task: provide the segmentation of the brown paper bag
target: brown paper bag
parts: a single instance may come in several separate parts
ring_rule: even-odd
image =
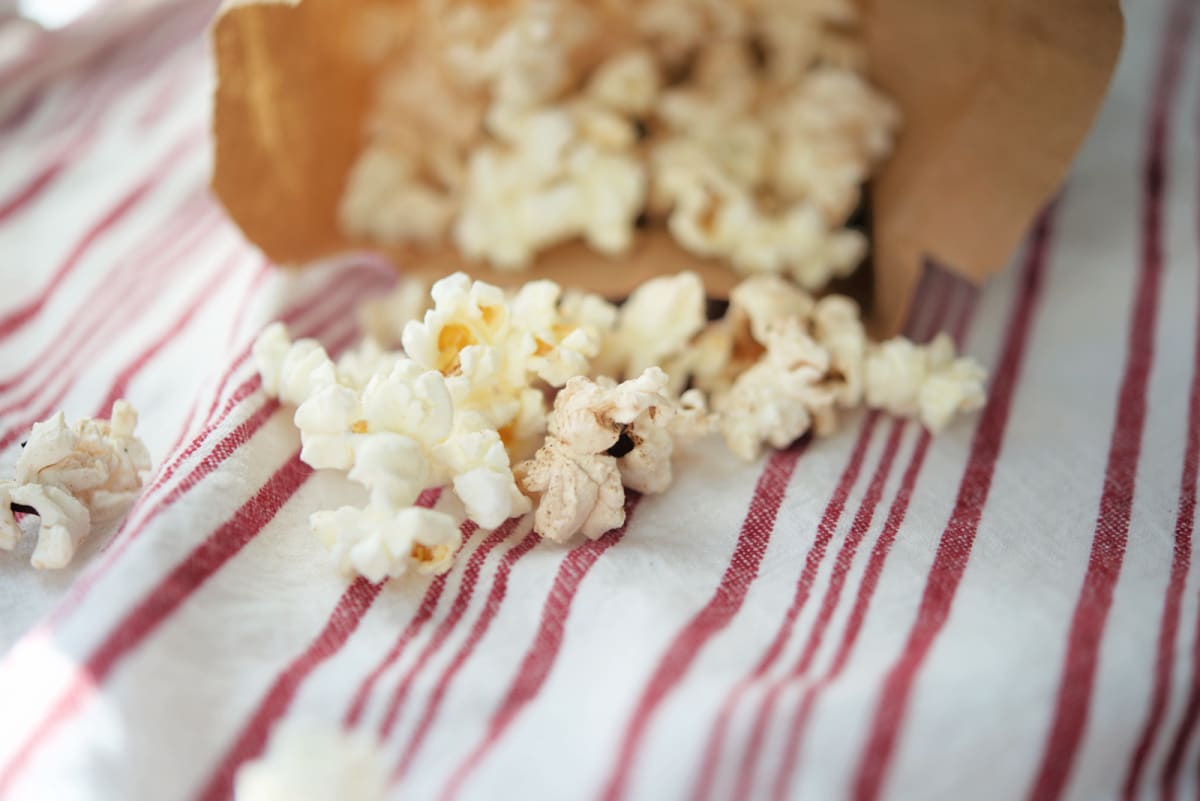
[[[887,334],[898,329],[925,259],[932,259],[977,282],[1003,267],[1031,219],[1059,185],[1098,108],[1119,52],[1123,22],[1115,0],[861,0],[873,80],[896,98],[905,120],[896,150],[870,188],[874,287],[873,328]],[[358,52],[361,15],[395,0],[229,0],[215,23],[214,42],[218,76],[214,114],[214,190],[247,238],[278,264],[300,264],[363,244],[347,241],[337,228],[337,207],[346,177],[361,145],[361,125],[371,91],[371,69]],[[629,255],[610,259],[574,242],[540,255],[532,272],[499,272],[466,261],[449,245],[432,250],[400,249],[389,254],[402,271],[439,275],[465,267],[476,277],[502,284],[542,277],[620,297],[651,275],[696,269],[713,295],[722,296],[738,279],[729,268],[682,251],[661,229],[641,233]]]

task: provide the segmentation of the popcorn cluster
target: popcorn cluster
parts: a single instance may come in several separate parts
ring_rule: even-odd
[[[450,487],[470,520],[487,530],[533,509],[535,530],[544,538],[563,543],[579,533],[594,539],[623,523],[626,488],[645,494],[664,492],[673,479],[672,458],[678,447],[718,429],[732,453],[750,461],[766,446],[783,448],[810,431],[821,437],[837,430],[839,414],[864,405],[915,418],[934,431],[983,404],[985,372],[970,359],[957,357],[951,339],[943,334],[923,346],[898,337],[879,344],[868,341],[857,304],[843,295],[816,298],[778,275],[753,276],[736,287],[723,317],[708,321],[704,288],[696,275],[688,272],[647,281],[619,308],[594,295],[563,291],[551,281],[533,281],[511,293],[456,273],[433,284],[427,305],[403,287],[382,305],[405,320],[396,351],[370,337],[336,362],[313,340],[292,341],[278,322],[263,331],[253,349],[265,389],[295,408],[303,461],[315,468],[340,470],[368,491],[365,506],[317,511],[310,524],[342,570],[378,581],[410,572],[437,573],[448,570],[459,542],[459,520],[450,512],[415,505],[423,490]],[[396,332],[384,312],[365,315],[381,332]]]
[[[348,177],[339,212],[346,233],[384,245],[429,244],[450,238],[464,255],[502,269],[521,269],[547,248],[577,238],[603,254],[627,253],[641,224],[663,226],[683,248],[699,256],[722,259],[742,273],[785,274],[811,291],[856,269],[868,247],[862,233],[845,227],[873,170],[889,154],[900,119],[895,105],[867,82],[853,0],[614,0],[598,7],[582,0],[533,0],[506,4],[438,1],[396,10],[398,34],[376,49],[380,76],[366,132],[367,143]]]
[[[0,480],[0,550],[12,550],[22,533],[13,513],[13,505],[30,508],[40,519],[36,546],[31,557],[32,566],[42,569],[66,567],[93,525],[112,522],[123,516],[142,488],[143,475],[150,470],[149,455],[142,441],[134,435],[138,415],[130,404],[118,399],[109,420],[82,419],[68,425],[63,412],[34,425],[15,467],[13,480]]]
[[[599,350],[601,331],[566,314],[568,308],[579,313],[604,301],[584,295],[560,304],[560,289],[551,282],[531,282],[513,295],[458,273],[436,283],[430,293],[432,302],[421,319],[409,320],[402,330],[403,351],[390,351],[371,338],[335,363],[317,341],[291,341],[283,325],[276,323],[264,330],[255,343],[254,354],[266,391],[296,408],[294,418],[301,435],[301,460],[317,469],[339,469],[368,490],[367,505],[320,511],[311,516],[311,527],[344,569],[376,581],[414,571],[427,573],[447,570],[458,543],[458,521],[446,512],[414,506],[422,490],[450,485],[471,520],[487,529],[530,510],[530,499],[518,488],[511,465],[536,451],[547,427],[548,392],[590,369],[589,361]]]

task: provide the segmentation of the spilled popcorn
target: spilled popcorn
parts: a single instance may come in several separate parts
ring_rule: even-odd
[[[446,510],[416,505],[423,491],[445,487],[460,500],[466,517],[486,530],[532,510],[535,532],[558,543],[580,534],[595,538],[623,524],[625,492],[662,493],[672,483],[675,451],[693,441],[719,431],[730,451],[743,460],[755,460],[765,447],[783,448],[810,432],[821,437],[837,431],[840,417],[863,406],[918,420],[933,432],[983,404],[986,375],[978,363],[957,355],[952,340],[943,333],[924,346],[899,337],[881,343],[869,342],[855,301],[835,294],[817,298],[776,274],[749,277],[734,289],[724,316],[708,321],[704,288],[696,274],[685,273],[648,280],[619,308],[597,296],[562,290],[553,281],[534,281],[510,292],[457,273],[436,282],[423,303],[404,289],[396,313],[405,317],[396,350],[374,338],[381,326],[369,327],[367,339],[335,361],[315,340],[292,340],[279,322],[262,331],[253,349],[264,389],[293,407],[304,462],[317,469],[339,470],[368,491],[366,505],[316,511],[309,524],[341,570],[376,582],[410,573],[427,574],[448,571],[458,547],[460,519]]]
[[[705,433],[707,419],[702,398],[691,392],[677,400],[667,391],[668,377],[659,367],[649,367],[638,377],[619,384],[603,375],[594,381],[584,376],[573,377],[556,396],[545,442],[532,459],[516,465],[521,489],[538,499],[533,528],[543,537],[563,543],[579,532],[593,539],[624,523],[624,487],[643,493],[660,493],[672,482],[671,456],[677,439],[688,439]]]
[[[867,252],[866,238],[846,224],[861,201],[862,187],[890,152],[901,121],[895,104],[867,82],[857,7],[851,0],[711,2],[707,0],[614,0],[598,5],[580,0],[531,0],[515,3],[434,0],[394,7],[396,37],[366,54],[379,69],[373,106],[365,124],[365,146],[349,173],[340,205],[340,225],[349,236],[384,246],[427,245],[451,240],[463,255],[501,269],[524,269],[543,251],[573,239],[609,256],[629,253],[640,227],[664,228],[682,248],[698,256],[718,258],[743,274],[782,274],[811,291],[855,270]]]
[[[14,506],[30,510],[39,517],[38,540],[30,560],[33,566],[40,569],[62,568],[69,564],[81,542],[89,535],[92,526],[112,522],[122,517],[141,490],[144,475],[151,467],[146,446],[134,434],[138,415],[130,404],[118,399],[108,421],[83,419],[69,425],[62,412],[34,425],[15,467],[14,479],[0,481],[0,550],[12,550],[22,532],[13,512]]]
[[[338,798],[347,801],[384,801],[387,788],[387,769],[377,744],[363,734],[303,721],[286,720],[273,729],[265,754],[242,765],[235,776],[234,795],[235,801],[331,801]]]

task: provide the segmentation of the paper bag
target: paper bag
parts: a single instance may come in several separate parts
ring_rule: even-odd
[[[873,290],[872,323],[877,334],[898,329],[925,260],[931,259],[977,282],[1003,267],[1030,221],[1059,185],[1097,110],[1116,61],[1123,32],[1118,0],[861,0],[872,80],[890,93],[902,109],[904,121],[896,149],[870,187]],[[213,35],[218,76],[214,107],[214,191],[246,236],[277,264],[298,265],[365,244],[347,240],[338,229],[337,208],[349,170],[362,144],[361,130],[372,88],[372,67],[362,58],[359,34],[365,15],[397,0],[232,0],[219,13]],[[575,242],[541,253],[530,272],[498,272],[465,260],[451,245],[388,252],[400,270],[434,276],[464,268],[479,278],[506,285],[539,276],[620,298],[651,275],[694,269],[700,272],[711,295],[722,297],[739,278],[729,267],[682,251],[663,229],[641,232],[629,254],[606,258]]]

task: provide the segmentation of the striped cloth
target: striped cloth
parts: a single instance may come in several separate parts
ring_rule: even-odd
[[[229,797],[236,767],[259,754],[277,722],[301,718],[376,734],[392,766],[395,799],[1076,799],[1195,799],[1200,782],[1200,569],[1191,555],[1200,452],[1199,69],[1194,0],[1128,3],[1127,49],[1102,114],[1059,198],[1043,213],[1008,270],[980,292],[931,268],[909,329],[918,337],[949,329],[993,372],[986,409],[934,440],[914,426],[871,413],[851,418],[841,434],[740,465],[709,442],[684,455],[676,485],[665,495],[630,500],[626,528],[568,548],[539,544],[525,519],[491,532],[464,527],[462,557],[448,576],[378,585],[340,579],[305,525],[308,513],[359,497],[344,479],[307,470],[288,413],[262,395],[247,355],[255,330],[275,317],[338,350],[354,339],[353,304],[395,280],[381,264],[349,258],[293,276],[273,271],[246,245],[205,192],[210,67],[199,34],[211,2],[180,4],[69,70],[50,72],[0,123],[0,471],[12,466],[27,426],[62,407],[70,416],[106,414],[116,397],[133,401],[158,469],[123,526],[89,540],[71,570],[32,572],[26,543],[0,563],[0,799],[212,801]]]

